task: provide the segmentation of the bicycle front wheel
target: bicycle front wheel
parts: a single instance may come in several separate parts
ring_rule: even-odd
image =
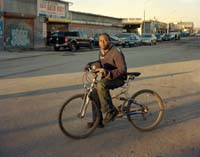
[[[131,97],[132,101],[128,104],[128,110],[127,115],[128,119],[131,123],[133,126],[142,131],[149,131],[153,129],[159,124],[163,117],[164,109],[164,104],[160,96],[155,92],[151,90],[145,89],[137,92]]]
[[[84,102],[84,96],[83,94],[79,94],[72,97],[65,102],[61,108],[59,112],[59,126],[63,133],[68,136],[72,138],[79,139],[88,137],[96,128],[98,124],[99,120],[99,113],[97,108],[96,105],[91,103],[91,101],[90,100],[84,117],[80,117],[80,113],[81,107]],[[96,112],[96,115],[95,122],[93,118],[92,104],[93,106],[93,110]],[[88,127],[88,122],[92,122],[93,120],[94,122],[93,126],[92,127]]]

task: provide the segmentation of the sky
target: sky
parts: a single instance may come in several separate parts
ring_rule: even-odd
[[[101,15],[114,17],[121,18],[144,18],[144,9],[145,11],[145,19],[147,20],[152,19],[156,19],[163,22],[194,22],[194,26],[196,27],[200,27],[200,0],[67,0],[73,3],[69,8],[74,11],[78,11],[88,13],[92,13]]]

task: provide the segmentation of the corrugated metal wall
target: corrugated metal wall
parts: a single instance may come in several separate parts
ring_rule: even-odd
[[[112,17],[98,15],[87,13],[78,12],[74,11],[70,11],[71,16],[72,20],[72,23],[69,24],[69,30],[80,30],[86,32],[89,36],[93,36],[97,33],[100,33],[105,32],[111,35],[118,34],[116,33],[122,32],[123,28],[122,24],[122,20],[120,18],[116,18]]]
[[[99,25],[84,24],[80,24],[72,23],[70,24],[69,25],[69,30],[80,30],[85,32],[89,35],[88,36],[92,37],[96,34],[103,33],[107,33],[111,35],[118,34],[116,33],[122,32],[122,28],[120,27],[107,26]]]

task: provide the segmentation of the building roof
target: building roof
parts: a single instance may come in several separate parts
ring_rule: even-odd
[[[88,15],[92,16],[96,16],[110,18],[120,20],[122,20],[122,18],[113,17],[109,16],[101,15],[99,14],[89,13],[78,11],[68,10],[73,13],[73,12],[76,13]]]

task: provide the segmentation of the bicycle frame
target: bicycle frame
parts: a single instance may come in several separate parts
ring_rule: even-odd
[[[128,116],[136,114],[142,114],[145,112],[143,111],[137,111],[127,113],[126,106],[130,105],[130,103],[132,103],[141,107],[143,107],[144,106],[135,102],[133,102],[133,100],[129,98],[128,93],[129,86],[129,82],[130,80],[134,80],[134,77],[130,77],[128,76],[126,81],[124,85],[120,88],[122,88],[121,92],[115,95],[111,95],[112,99],[117,99],[124,102],[122,104],[118,106],[119,110],[119,112],[123,113],[123,115],[128,115]],[[93,90],[98,77],[98,73],[93,73],[90,69],[89,72],[94,74],[93,75],[93,77],[92,82],[91,82],[89,87],[86,86],[86,82],[84,85],[85,91],[83,99],[84,99],[83,103],[80,110],[79,117],[82,118],[84,117],[90,100],[89,96],[92,91]],[[124,93],[125,97],[121,97]],[[124,104],[128,103],[127,104],[127,105]],[[86,74],[87,76],[87,71]]]
[[[85,91],[83,99],[84,99],[82,106],[81,104],[81,109],[79,114],[80,118],[83,118],[85,115],[89,102],[90,98],[89,97],[90,94],[94,88],[95,83],[98,75],[96,73],[92,81],[92,82],[88,88],[85,83],[84,85]]]

